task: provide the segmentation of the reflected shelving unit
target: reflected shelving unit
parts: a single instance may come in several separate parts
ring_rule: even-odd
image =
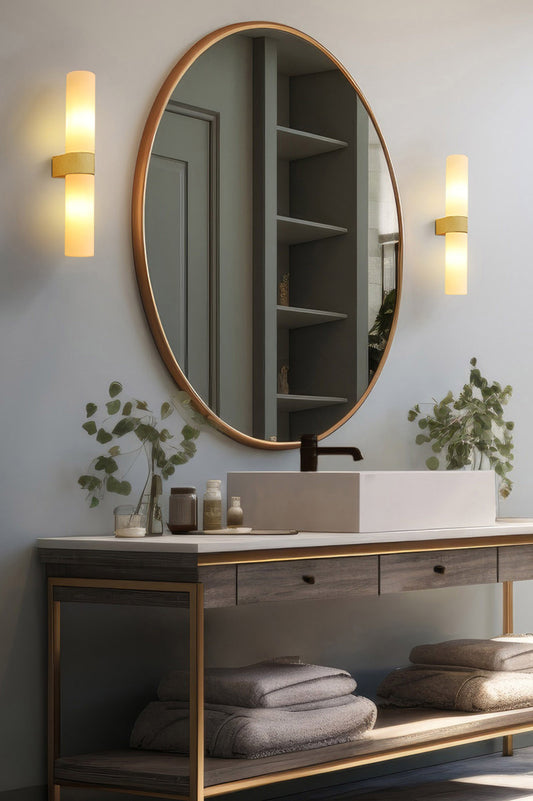
[[[294,440],[307,431],[325,431],[360,397],[368,382],[367,332],[368,222],[368,119],[339,70],[319,52],[291,62],[280,41],[265,36],[254,41],[254,435],[265,439]],[[354,359],[353,342],[362,342]]]

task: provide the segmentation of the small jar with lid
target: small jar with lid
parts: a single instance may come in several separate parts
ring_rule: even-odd
[[[168,526],[169,530],[175,534],[196,531],[198,526],[198,505],[196,492],[196,488],[192,487],[176,487],[171,489],[169,501]]]

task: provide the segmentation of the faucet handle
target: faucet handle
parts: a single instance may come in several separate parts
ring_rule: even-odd
[[[316,434],[302,434],[300,440],[300,468],[301,472],[316,472],[318,460],[318,440]]]

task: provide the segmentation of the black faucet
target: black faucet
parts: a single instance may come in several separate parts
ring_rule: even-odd
[[[300,469],[302,472],[307,471],[317,472],[318,455],[348,455],[352,456],[354,461],[358,461],[364,459],[358,447],[318,447],[317,435],[311,434],[301,435],[300,458]]]

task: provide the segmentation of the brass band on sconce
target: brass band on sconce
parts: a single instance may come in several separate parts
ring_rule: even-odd
[[[52,157],[52,177],[56,178],[63,177],[70,174],[95,174],[95,154],[90,152],[71,152]]]
[[[448,233],[468,233],[468,216],[453,215],[437,219],[435,222],[435,235],[444,235]]]

